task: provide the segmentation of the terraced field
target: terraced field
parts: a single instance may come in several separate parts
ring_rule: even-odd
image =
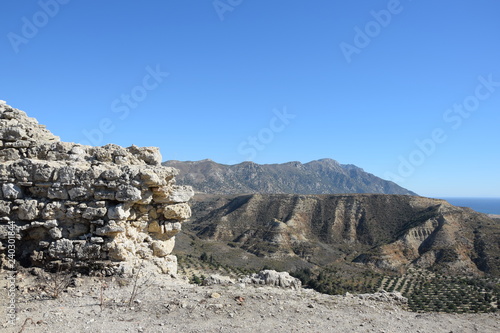
[[[383,290],[390,292],[397,291],[402,293],[409,301],[408,305],[410,310],[421,312],[439,312],[462,313],[493,312],[498,311],[500,295],[500,279],[452,276],[445,276],[426,271],[410,271],[404,275],[392,276],[385,276],[369,272],[356,276],[345,276],[337,271],[325,271],[318,274],[305,271],[295,273],[295,276],[301,279],[305,285],[311,287],[320,292],[331,294],[341,294],[346,292],[357,293],[371,293]]]
[[[500,295],[500,279],[482,278],[473,278],[454,276],[446,276],[423,272],[412,272],[400,277],[391,277],[383,279],[379,289],[383,289],[387,291],[398,291],[408,298],[409,302],[409,308],[414,311],[437,311],[458,313],[483,312],[494,312],[498,310]]]

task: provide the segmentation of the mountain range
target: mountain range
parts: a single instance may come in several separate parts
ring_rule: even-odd
[[[323,159],[309,162],[304,164],[300,162],[291,162],[280,164],[258,164],[251,162],[245,162],[234,165],[226,165],[217,163],[211,160],[207,160],[182,162],[173,160],[164,162],[163,165],[178,168],[179,174],[176,178],[179,185],[191,185],[196,192],[212,194],[230,194],[259,193],[276,194],[280,193],[297,194],[329,194],[352,193],[369,193],[415,195],[415,193],[400,186],[390,181],[384,180],[354,165],[348,164],[341,164],[332,159]]]
[[[341,268],[356,267],[395,272],[403,272],[409,268],[428,269],[449,274],[500,275],[500,249],[499,245],[500,225],[498,221],[468,208],[455,207],[444,200],[421,197],[410,191],[373,175],[354,165],[343,165],[332,159],[322,159],[306,163],[295,162],[262,165],[250,162],[233,165],[223,165],[210,160],[192,162],[166,161],[164,165],[177,168],[180,172],[176,178],[179,185],[191,185],[197,193],[190,203],[193,215],[183,226],[184,233],[180,234],[177,244],[179,252],[190,253],[196,248],[212,255],[225,264],[244,267],[267,265],[275,269],[292,271],[305,267],[327,268],[333,265]]]

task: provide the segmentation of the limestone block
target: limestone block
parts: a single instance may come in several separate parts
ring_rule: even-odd
[[[157,147],[138,147],[134,145],[131,145],[133,146],[127,148],[128,151],[133,154],[139,159],[143,160],[146,164],[151,165],[161,165],[162,159],[161,153]]]
[[[170,198],[171,186],[161,186],[157,187],[151,187],[151,189],[153,193],[153,198],[155,202],[160,203],[171,203]]]
[[[65,212],[65,216],[66,218],[71,220],[76,219],[79,217],[79,213],[78,213],[77,209],[74,208],[76,207],[68,207]]]
[[[63,185],[73,185],[73,184],[75,180],[75,172],[76,172],[75,168],[74,168],[67,166],[59,169],[57,173],[57,182],[61,183]]]
[[[0,216],[6,216],[10,214],[11,210],[11,206],[10,202],[2,200],[0,200]]]
[[[103,147],[94,147],[96,148],[91,148],[90,154],[92,154],[98,161],[103,162],[108,162],[108,163],[113,161],[112,153]]]
[[[48,253],[50,257],[59,259],[66,258],[72,258],[73,256],[73,244],[70,240],[66,239],[59,239],[58,241],[52,242],[50,246],[49,245]]]
[[[103,207],[101,208],[87,207],[83,213],[82,216],[84,219],[88,219],[91,220],[96,218],[97,217],[104,217],[108,211],[107,210],[107,209]]]
[[[72,148],[69,155],[69,159],[75,161],[83,161],[85,160],[86,152],[87,151],[80,146],[76,146]]]
[[[11,168],[11,172],[16,179],[21,182],[27,182],[32,180],[31,177],[31,167],[28,162],[24,162],[26,163],[17,163],[12,165]]]
[[[27,139],[26,133],[25,129],[19,126],[11,126],[13,127],[9,127],[0,129],[0,138],[5,141],[12,142],[19,141],[17,140]]]
[[[47,164],[39,164],[34,167],[34,181],[37,182],[50,182],[53,180],[52,177],[54,172],[54,168]]]
[[[152,241],[151,247],[153,251],[153,255],[159,257],[164,257],[172,253],[173,249],[175,245],[175,237],[173,237],[167,240],[163,241],[156,240],[158,241]]]
[[[186,203],[178,203],[180,204],[169,205],[164,207],[164,209],[163,213],[165,218],[169,220],[183,220],[188,219],[191,215],[191,211],[190,206]]]
[[[37,217],[39,213],[38,206],[38,202],[35,200],[26,200],[19,206],[18,211],[18,218],[21,220],[33,220]]]
[[[141,178],[147,186],[160,185],[162,181],[158,173],[151,169],[146,169],[141,171],[140,176]]]
[[[62,238],[62,230],[60,228],[54,227],[49,230],[49,236],[53,239],[57,240]]]
[[[3,196],[6,199],[10,199],[12,200],[22,198],[22,192],[20,188],[16,185],[11,183],[6,183],[8,184],[2,184],[2,188]]]
[[[33,198],[43,198],[47,197],[48,193],[48,189],[47,186],[38,186],[38,183],[37,186],[33,186],[28,189],[29,193],[31,194],[27,195]]]
[[[132,186],[128,185],[121,185],[118,190],[116,194],[116,199],[117,201],[126,202],[134,202],[140,200],[141,200],[141,191],[138,189]]]
[[[108,255],[111,260],[124,261],[131,258],[130,257],[130,252],[126,250],[124,244],[115,242],[112,242],[105,245],[105,249],[108,251]]]
[[[101,228],[96,229],[96,235],[101,236],[116,236],[116,234],[120,233],[125,232],[125,228],[121,226],[117,225],[115,221],[111,220],[108,224]]]
[[[157,220],[153,220],[153,221],[149,223],[148,227],[148,231],[151,233],[161,233],[162,231],[162,229],[158,221]]]
[[[109,169],[104,171],[100,176],[103,180],[110,181],[119,180],[122,175],[122,171],[117,168],[111,168]]]
[[[100,259],[101,255],[101,246],[97,244],[93,244],[84,242],[83,243],[75,244],[74,247],[75,257],[80,260],[93,260]]]
[[[41,214],[42,218],[46,220],[50,220],[58,218],[60,216],[64,215],[64,213],[63,206],[61,202],[55,201],[57,202],[50,202],[46,205],[45,206]]]
[[[108,211],[107,215],[109,219],[114,220],[126,220],[130,215],[130,209],[128,208],[123,204],[119,204],[117,205],[109,208]]]
[[[90,192],[90,190],[84,187],[74,187],[67,191],[71,200],[87,200],[93,193]]]
[[[168,201],[172,203],[182,203],[187,202],[194,196],[194,192],[191,186],[181,186],[175,185],[170,193],[168,197]]]

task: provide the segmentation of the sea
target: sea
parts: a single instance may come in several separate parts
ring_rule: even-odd
[[[466,197],[449,197],[445,198],[440,198],[447,201],[451,204],[457,206],[464,207],[468,207],[478,212],[489,214],[493,214],[500,215],[500,198],[482,198],[474,197],[470,198]]]

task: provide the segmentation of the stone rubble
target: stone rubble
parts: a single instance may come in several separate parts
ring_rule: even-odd
[[[0,241],[0,263],[3,268],[7,264],[6,252],[9,236],[16,239],[16,258],[22,265],[44,267],[52,263],[73,263],[86,267],[100,266],[109,269],[110,274],[123,272],[133,267],[138,260],[150,262],[162,273],[177,274],[177,260],[171,253],[175,243],[175,236],[181,229],[181,222],[191,216],[191,210],[188,202],[195,192],[189,187],[175,185],[176,169],[161,166],[162,158],[158,148],[133,146],[125,148],[112,144],[100,147],[94,147],[64,142],[24,112],[9,106],[3,100],[0,104]]]
[[[214,274],[207,277],[203,280],[203,285],[205,286],[218,285],[233,285],[237,282],[235,280],[227,276],[225,276],[217,274]]]
[[[300,280],[291,276],[288,272],[278,272],[274,270],[264,270],[253,274],[242,277],[238,281],[238,285],[242,286],[249,285],[279,287],[288,289],[301,290],[302,285]],[[204,286],[221,285],[228,286],[237,284],[236,280],[229,277],[217,274],[213,274],[205,278],[202,283]]]
[[[300,280],[291,276],[288,272],[278,272],[274,270],[264,270],[257,273],[244,277],[239,280],[240,283],[262,285],[274,286],[283,288],[287,288],[299,290],[302,285]]]

